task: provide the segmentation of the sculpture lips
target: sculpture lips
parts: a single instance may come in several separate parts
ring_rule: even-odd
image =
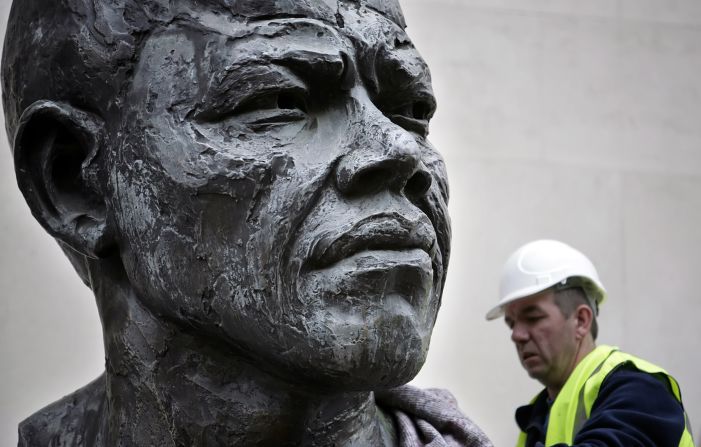
[[[428,218],[423,216],[415,222],[395,213],[371,216],[358,222],[348,231],[336,237],[329,237],[321,239],[312,250],[312,261],[315,267],[320,268],[326,267],[362,251],[371,250],[395,250],[420,249],[428,253],[433,260],[437,248],[435,232]]]

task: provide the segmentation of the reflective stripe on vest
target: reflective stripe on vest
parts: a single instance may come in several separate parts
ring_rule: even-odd
[[[677,400],[681,403],[681,395],[678,383],[663,369],[644,360],[622,352],[615,347],[602,345],[596,348],[581,361],[570,376],[551,407],[545,445],[550,446],[560,443],[571,444],[575,436],[588,419],[602,383],[609,373],[625,363],[632,363],[638,370],[664,377],[668,381],[669,387]],[[684,431],[678,445],[682,447],[694,447],[692,438],[687,418]],[[517,443],[517,447],[525,447],[526,434],[522,432]]]

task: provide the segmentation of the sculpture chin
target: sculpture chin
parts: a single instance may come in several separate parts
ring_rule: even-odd
[[[342,340],[338,338],[332,343],[320,342],[318,351],[308,355],[303,362],[299,362],[301,355],[295,355],[294,365],[288,364],[284,370],[298,372],[298,377],[307,384],[312,383],[321,388],[331,389],[335,391],[367,391],[395,387],[411,381],[418,373],[425,362],[428,349],[429,337],[423,337],[416,332],[412,321],[396,317],[391,317],[386,320],[381,318],[376,321],[376,326],[368,328],[369,336],[349,337]]]
[[[289,318],[290,323],[298,329],[291,340],[280,341],[287,345],[285,369],[292,368],[305,379],[351,390],[369,390],[400,385],[410,381],[418,372],[425,361],[438,305],[438,298],[434,289],[431,257],[422,249],[401,250],[370,250],[362,251],[322,269],[304,272],[297,277],[296,300],[301,304],[298,315]]]

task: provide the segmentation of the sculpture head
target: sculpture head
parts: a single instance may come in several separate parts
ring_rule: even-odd
[[[394,1],[159,1],[24,0],[13,4],[3,56],[3,99],[19,184],[36,218],[58,241],[82,278],[100,296],[119,288],[158,317],[218,341],[286,379],[354,389],[388,387],[409,381],[423,364],[440,301],[449,248],[446,175],[442,159],[426,139],[428,123],[435,106],[427,67],[406,36],[399,6]],[[110,309],[104,302],[100,310],[104,327],[109,331]]]

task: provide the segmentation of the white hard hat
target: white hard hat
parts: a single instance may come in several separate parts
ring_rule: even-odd
[[[497,305],[488,312],[486,316],[487,320],[493,320],[503,315],[505,305],[516,300],[533,295],[558,284],[578,286],[582,287],[595,311],[604,300],[606,296],[606,291],[599,278],[595,267],[587,257],[577,250],[564,243],[553,240],[536,240],[522,246],[509,257],[504,266],[500,282],[500,299]]]

